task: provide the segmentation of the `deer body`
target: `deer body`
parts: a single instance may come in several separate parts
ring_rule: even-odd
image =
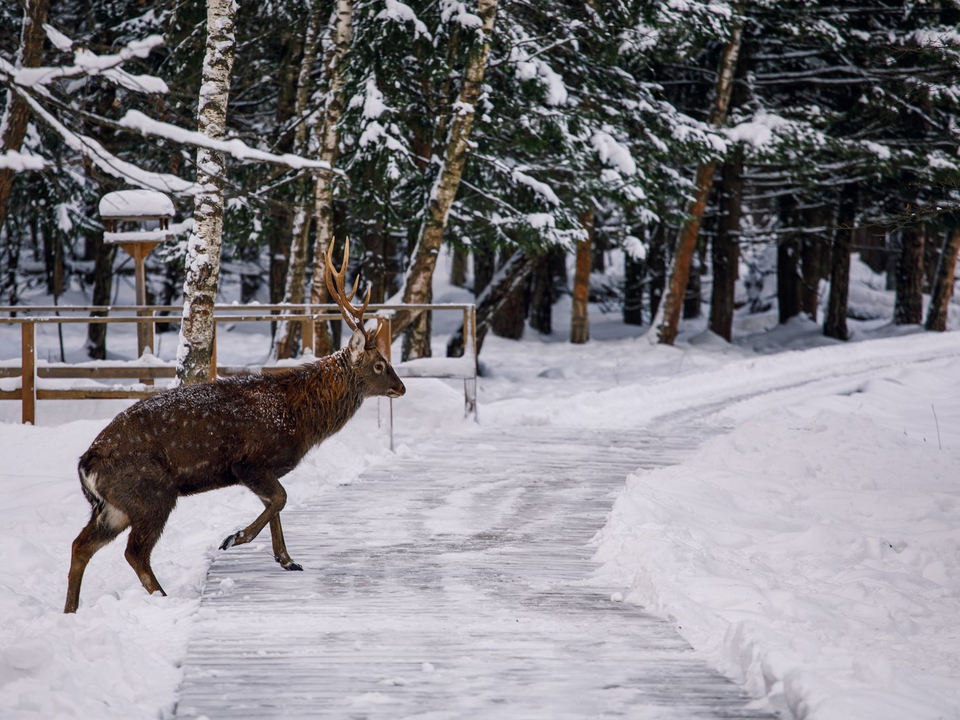
[[[337,286],[330,288],[354,334],[347,347],[320,360],[276,373],[264,373],[181,387],[150,397],[123,411],[104,429],[81,458],[78,468],[82,489],[92,507],[92,518],[73,543],[65,612],[76,612],[83,573],[92,555],[127,528],[131,529],[125,556],[148,592],[164,593],[150,566],[150,555],[179,497],[236,485],[247,487],[261,499],[265,509],[249,526],[223,540],[221,549],[252,541],[269,523],[275,559],[287,570],[303,570],[288,556],[278,515],[286,503],[286,492],[278,480],[296,467],[309,450],[340,430],[354,415],[367,397],[400,397],[406,389],[377,347],[378,332],[369,336],[361,323],[364,307],[358,310],[348,303],[353,294],[343,294],[341,268]]]

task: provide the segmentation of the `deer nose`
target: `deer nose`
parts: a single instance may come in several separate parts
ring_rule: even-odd
[[[405,387],[401,381],[397,387],[391,388],[388,393],[390,397],[399,397],[405,395]]]

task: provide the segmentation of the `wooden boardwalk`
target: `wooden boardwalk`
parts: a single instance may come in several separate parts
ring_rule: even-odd
[[[422,719],[483,718],[767,718],[771,715],[754,710],[739,689],[705,664],[667,622],[651,617],[636,607],[611,601],[613,589],[589,583],[594,567],[588,542],[602,524],[626,475],[639,467],[659,467],[677,462],[702,440],[695,430],[662,438],[645,433],[518,427],[444,436],[416,448],[417,457],[394,458],[365,472],[360,480],[326,493],[318,503],[283,514],[288,547],[306,572],[283,572],[272,560],[267,530],[257,544],[223,552],[212,566],[187,657],[178,718],[418,718]]]

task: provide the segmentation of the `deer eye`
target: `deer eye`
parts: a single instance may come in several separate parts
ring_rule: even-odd
[[[381,362],[377,362],[374,366],[374,369],[377,374],[381,374],[384,372],[385,368],[385,364]]]

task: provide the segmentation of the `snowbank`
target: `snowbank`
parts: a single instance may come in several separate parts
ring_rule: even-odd
[[[676,467],[630,476],[598,540],[603,579],[629,585],[627,599],[676,621],[681,633],[725,672],[793,717],[814,720],[919,720],[960,716],[960,492],[960,385],[953,362],[944,360],[923,367],[901,368],[853,387],[805,399],[785,393],[761,396],[726,411],[725,420],[739,422],[732,432],[708,441],[690,460]]]
[[[181,666],[207,571],[222,538],[254,519],[263,506],[251,492],[235,488],[183,499],[172,515],[153,556],[153,567],[169,597],[148,597],[123,556],[126,533],[96,555],[85,572],[79,613],[70,617],[62,614],[71,542],[89,518],[89,506],[82,496],[76,473],[76,461],[108,420],[71,421],[49,428],[0,423],[2,501],[0,505],[0,679],[0,714],[4,719],[95,718],[152,718],[171,715],[182,674]],[[310,453],[285,481],[290,507],[351,480],[387,450],[376,428],[376,403],[372,403],[338,435]],[[269,530],[255,542],[271,563]],[[297,538],[287,535],[292,554],[296,554]]]

